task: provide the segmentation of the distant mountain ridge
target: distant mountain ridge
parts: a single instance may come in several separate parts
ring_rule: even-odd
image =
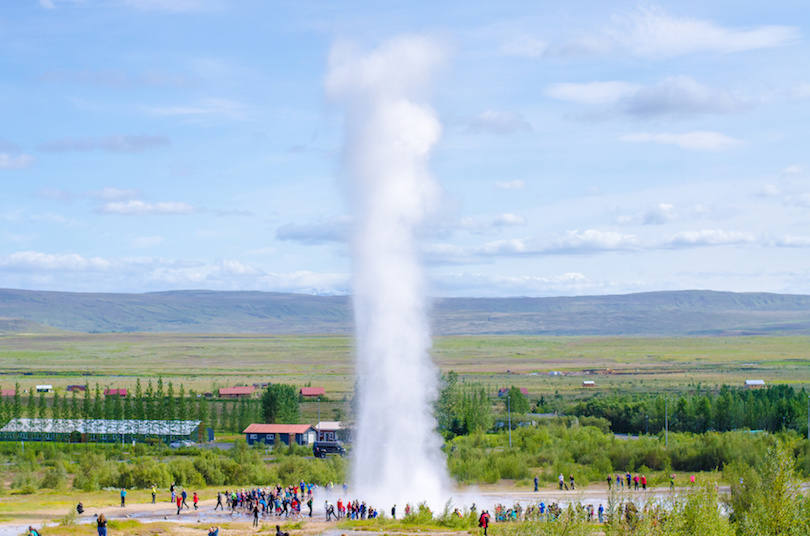
[[[660,336],[753,334],[810,335],[810,296],[762,293],[694,291],[668,291],[621,295],[542,298],[441,298],[434,301],[432,320],[434,334],[441,335],[570,335],[587,336],[656,335]],[[324,296],[252,291],[172,291],[137,294],[81,293],[0,289],[0,333],[50,331],[54,329],[83,332],[159,332],[313,334],[350,334],[354,328],[351,298],[346,296]]]

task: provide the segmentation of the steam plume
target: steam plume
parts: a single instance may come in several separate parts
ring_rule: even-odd
[[[441,506],[447,496],[448,478],[431,407],[437,392],[437,374],[428,354],[431,345],[424,277],[414,232],[436,206],[441,191],[428,170],[429,153],[441,135],[441,126],[433,109],[425,103],[433,76],[445,56],[439,44],[425,37],[407,36],[393,39],[372,52],[363,53],[346,43],[333,47],[326,84],[328,94],[346,105],[344,162],[357,224],[353,236],[353,274],[359,392],[359,407],[353,453],[353,484],[356,496],[379,507],[424,501]]]

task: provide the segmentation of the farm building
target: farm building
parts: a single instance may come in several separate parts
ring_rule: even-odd
[[[255,388],[252,386],[237,386],[233,387],[225,387],[219,389],[219,398],[248,398],[252,397],[255,392]]]
[[[104,395],[107,396],[116,396],[123,397],[121,398],[127,397],[127,389],[123,388],[119,388],[121,389],[105,389],[104,391]]]
[[[5,397],[14,397],[15,395],[16,390],[14,389],[1,389],[0,392],[0,396]]]
[[[582,387],[590,388],[595,387],[595,382],[591,380],[583,380],[582,383]]]
[[[54,386],[50,385],[36,385],[36,392],[47,393],[52,391]]]
[[[135,441],[144,442],[150,439],[158,439],[168,443],[179,440],[191,440],[196,442],[201,440],[213,440],[213,432],[201,427],[201,421],[126,420],[80,419],[49,419],[17,418],[9,421],[0,431],[0,440],[15,441],[27,441],[98,442],[130,442]]]
[[[325,397],[325,389],[321,387],[302,387],[300,390],[300,395],[306,398],[310,398]]]
[[[501,388],[498,392],[498,397],[502,397],[501,398],[505,397],[509,394],[510,388]],[[520,392],[525,396],[529,396],[528,389],[524,387],[520,388]]]
[[[344,427],[342,422],[338,421],[322,421],[317,424],[316,429],[318,436],[318,441],[337,441],[339,440],[344,441],[348,439],[349,434],[349,430]]]
[[[743,386],[747,389],[760,389],[765,387],[765,383],[764,380],[758,379],[750,379],[745,381]]]
[[[66,389],[67,392],[85,392],[86,390],[86,386],[84,385],[68,385]]]
[[[245,434],[248,444],[261,443],[274,446],[277,434],[280,442],[288,446],[291,440],[300,445],[306,445],[314,443],[317,437],[317,432],[311,425],[305,424],[261,424],[255,423],[248,426],[243,432]]]

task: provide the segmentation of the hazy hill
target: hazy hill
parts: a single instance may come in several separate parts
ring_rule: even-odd
[[[437,299],[434,305],[433,322],[435,334],[649,335],[760,334],[810,334],[810,296],[760,293],[737,293],[702,291],[678,291],[606,296],[543,298],[463,298]],[[343,296],[318,296],[262,292],[178,291],[138,294],[48,292],[0,289],[0,328],[0,332],[36,331],[34,323],[47,327],[82,332],[189,332],[308,334],[350,333],[353,327],[350,298]],[[16,324],[7,319],[18,319]]]

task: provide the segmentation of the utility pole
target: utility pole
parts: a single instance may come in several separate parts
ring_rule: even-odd
[[[645,415],[645,435],[649,435],[649,422],[648,415]]]
[[[508,416],[509,438],[509,446],[511,449],[512,445],[511,422],[511,414],[510,397],[511,396],[507,395]]]

